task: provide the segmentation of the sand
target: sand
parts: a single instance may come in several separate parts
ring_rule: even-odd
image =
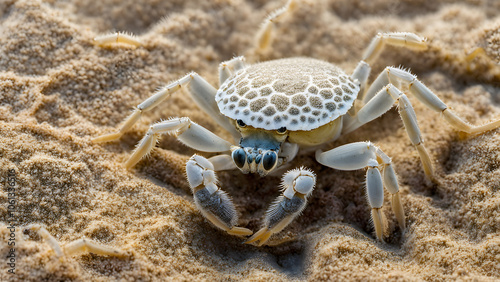
[[[350,142],[371,140],[391,156],[400,182],[408,229],[402,233],[392,212],[387,194],[383,211],[387,218],[386,243],[376,241],[370,218],[370,210],[364,194],[364,171],[343,172],[323,167],[315,162],[313,153],[302,154],[293,161],[292,167],[307,166],[318,174],[318,183],[306,209],[300,217],[263,247],[242,244],[243,239],[227,235],[213,227],[196,209],[184,175],[184,164],[195,151],[184,146],[170,136],[165,136],[152,154],[130,171],[121,166],[152,123],[173,116],[185,116],[227,139],[229,135],[194,105],[187,92],[181,91],[149,113],[118,141],[105,144],[92,144],[91,138],[114,131],[133,108],[157,89],[191,71],[196,71],[214,86],[218,85],[217,64],[236,55],[246,55],[255,62],[254,36],[263,18],[273,10],[283,5],[283,1],[214,0],[210,1],[113,1],[2,0],[0,6],[0,160],[2,186],[0,197],[0,255],[0,280],[24,281],[203,280],[213,281],[360,280],[500,280],[500,137],[497,130],[473,138],[456,132],[437,114],[411,98],[435,168],[435,183],[426,179],[416,151],[408,139],[396,109],[325,147],[329,149]],[[260,54],[260,60],[306,55],[334,63],[351,73],[375,33],[386,31],[409,31],[428,38],[429,50],[422,52],[389,46],[373,65],[372,78],[389,65],[407,67],[462,117],[474,124],[483,124],[500,116],[500,2],[495,0],[471,1],[398,1],[298,0],[300,9],[277,25],[277,37],[268,53]],[[279,193],[280,176],[261,177],[231,171],[219,173],[221,185],[233,198],[241,215],[240,225],[258,231],[264,211]],[[82,237],[128,252],[125,258],[86,254],[57,258],[49,245],[33,232],[22,232],[21,225],[40,223],[63,245]],[[143,47],[116,46],[103,49],[92,44],[94,36],[111,31],[125,31],[137,34]],[[14,200],[17,222],[13,236],[7,227],[9,213],[7,189],[12,178],[16,181]],[[9,274],[7,239],[15,238],[15,274]]]

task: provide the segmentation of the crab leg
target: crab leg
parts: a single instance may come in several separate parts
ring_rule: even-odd
[[[66,245],[62,248],[57,241],[45,228],[38,224],[34,224],[26,227],[25,229],[34,231],[38,233],[49,245],[54,251],[58,257],[62,257],[64,254],[72,256],[83,252],[88,252],[101,255],[107,255],[119,257],[123,257],[127,254],[121,250],[101,245],[91,240],[85,238],[76,240]]]
[[[295,8],[297,4],[295,0],[288,0],[286,4],[282,7],[276,10],[267,17],[264,21],[259,30],[257,34],[256,40],[257,42],[257,46],[260,51],[266,50],[272,43],[274,39],[273,31],[275,22],[276,22],[283,18],[288,13],[292,12]]]
[[[241,227],[237,227],[238,218],[236,210],[232,201],[228,195],[218,187],[217,179],[214,167],[212,163],[204,157],[197,155],[193,155],[186,164],[186,169],[187,179],[192,190],[196,206],[197,206],[204,216],[207,219],[217,227],[232,235],[243,236],[247,236],[253,233],[251,230]]]
[[[229,151],[231,147],[231,143],[221,138],[199,125],[193,122],[187,117],[183,117],[181,118],[173,118],[169,120],[157,123],[151,126],[149,130],[144,137],[138,144],[136,149],[125,164],[125,168],[131,168],[144,156],[148,154],[154,147],[161,134],[167,133],[175,135],[178,139],[180,141],[186,145],[195,149],[206,152],[220,152]]]
[[[245,60],[246,59],[242,56],[238,56],[228,61],[222,62],[219,66],[219,84],[222,85],[225,81],[225,80],[231,76],[237,71],[246,67]]]
[[[382,241],[385,227],[385,219],[381,210],[384,198],[383,187],[385,186],[392,196],[392,207],[401,229],[405,230],[405,220],[404,211],[400,201],[399,188],[396,175],[392,166],[391,159],[381,150],[370,142],[357,142],[344,145],[325,152],[318,150],[316,153],[316,160],[323,165],[336,169],[343,170],[354,170],[367,168],[366,181],[367,198],[372,209],[372,217],[377,238]]]
[[[433,167],[428,153],[424,145],[424,141],[418,125],[415,112],[408,98],[397,88],[391,84],[389,84],[378,92],[368,103],[361,108],[356,115],[349,120],[349,122],[344,125],[344,133],[350,132],[362,125],[365,124],[382,115],[389,110],[393,106],[395,101],[399,102],[398,110],[403,122],[404,126],[412,144],[417,148],[425,173],[430,179],[433,179]]]
[[[445,120],[453,127],[457,130],[472,134],[480,134],[490,130],[497,129],[500,125],[500,119],[494,121],[490,123],[480,126],[474,126],[467,123],[450,110],[446,104],[440,100],[438,96],[434,93],[420,81],[418,80],[416,76],[405,70],[393,67],[387,67],[379,76],[367,91],[366,102],[370,99],[369,97],[374,96],[374,93],[384,86],[390,83],[396,85],[400,82],[407,84],[411,94],[430,109],[438,113],[442,113]]]
[[[358,94],[357,100],[363,101],[363,95],[367,82],[369,76],[371,71],[371,68],[369,64],[364,61],[360,61],[357,66],[352,75],[350,76],[355,80],[357,80],[360,84],[360,90]]]
[[[433,179],[433,173],[432,164],[428,154],[423,144],[423,140],[417,122],[416,115],[410,102],[406,96],[396,87],[392,83],[398,84],[401,82],[408,84],[410,92],[413,95],[425,105],[433,111],[442,113],[445,120],[453,127],[457,130],[472,134],[480,134],[490,130],[497,129],[500,125],[500,119],[481,126],[474,126],[467,123],[450,110],[447,105],[443,102],[428,88],[413,75],[409,72],[398,68],[391,67],[387,67],[377,78],[367,91],[363,101],[364,106],[353,116],[346,120],[343,130],[343,134],[348,133],[376,118],[380,116],[390,109],[396,100],[399,101],[399,112],[408,135],[413,145],[415,145],[421,158],[425,173],[431,179]]]
[[[371,68],[369,64],[375,60],[383,50],[383,49],[386,44],[396,46],[406,47],[412,49],[423,50],[427,48],[427,45],[424,38],[412,33],[404,32],[395,32],[391,33],[378,33],[372,40],[370,45],[365,51],[363,58],[358,64],[351,77],[358,80],[360,83],[360,91],[357,98],[359,104],[364,105],[367,101],[371,99],[376,92],[366,97],[365,92],[365,88],[367,84],[367,80],[371,72]],[[376,81],[372,84],[372,88],[378,90],[388,84],[388,81]],[[393,85],[399,86],[394,81]]]
[[[217,90],[204,79],[196,73],[192,72],[178,80],[164,87],[155,93],[150,97],[138,105],[131,115],[125,120],[118,132],[105,135],[92,139],[92,142],[97,143],[106,142],[118,139],[136,123],[141,117],[143,113],[151,110],[167,99],[171,94],[188,85],[189,83],[191,96],[200,108],[208,114],[220,125],[230,132],[233,136],[238,137],[238,134],[232,125],[230,125],[226,118],[221,115],[215,101],[215,95]]]
[[[283,194],[277,198],[267,211],[264,221],[264,226],[247,241],[245,243],[249,244],[259,241],[258,246],[265,244],[272,235],[281,231],[294,219],[300,214],[307,204],[307,198],[312,192],[316,182],[316,178],[313,172],[305,168],[301,168],[289,171],[284,175],[282,180]]]
[[[390,33],[378,33],[372,40],[369,46],[366,50],[363,56],[362,60],[368,63],[372,63],[379,55],[382,51],[385,45],[387,44],[395,46],[400,46],[419,50],[423,50],[427,49],[427,44],[425,43],[425,39],[413,33],[405,32],[392,32]]]
[[[107,34],[95,37],[94,42],[97,46],[104,47],[110,46],[116,43],[121,43],[132,46],[138,47],[142,45],[142,42],[135,36],[134,35],[122,32],[115,32],[113,33]]]

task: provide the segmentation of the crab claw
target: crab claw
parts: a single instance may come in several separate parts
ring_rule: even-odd
[[[186,165],[186,170],[188,181],[193,192],[195,203],[198,208],[207,220],[208,219],[214,225],[232,235],[241,236],[248,236],[254,233],[250,230],[242,227],[237,227],[238,218],[236,210],[232,201],[228,194],[220,189],[217,184],[217,178],[215,173],[213,164],[205,158],[199,155],[195,155],[190,158]]]
[[[257,246],[261,246],[267,242],[272,234],[273,234],[272,230],[268,230],[268,228],[266,227],[264,227],[257,232],[250,238],[246,241],[243,243],[247,244],[251,244],[255,242],[260,241],[257,245]]]
[[[283,195],[278,197],[275,202],[271,205],[266,214],[263,227],[244,243],[251,244],[259,241],[258,246],[264,245],[272,235],[281,231],[294,219],[300,214],[307,204],[306,198],[313,190],[316,180],[314,173],[309,170],[304,168],[292,170],[285,174],[282,181]]]
[[[275,201],[268,211],[266,217],[264,221],[265,223],[263,228],[262,228],[244,243],[250,244],[259,241],[258,246],[261,246],[265,244],[273,234],[280,232],[283,229],[304,209],[307,203],[306,199],[301,195],[294,195],[292,199],[289,199],[283,196],[278,197],[277,201]]]

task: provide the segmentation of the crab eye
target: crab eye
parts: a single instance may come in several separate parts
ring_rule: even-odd
[[[278,129],[277,128],[277,133],[282,134],[286,133],[287,130],[286,127],[282,127]]]
[[[271,170],[275,165],[277,160],[277,156],[275,152],[274,152],[269,151],[264,154],[262,161],[263,168],[267,171]]]
[[[239,168],[243,168],[245,164],[246,158],[246,154],[244,150],[244,149],[241,148],[234,151],[233,150],[232,156],[233,160],[235,163]]]
[[[246,127],[246,124],[240,119],[239,119],[236,121],[238,126],[241,127]]]

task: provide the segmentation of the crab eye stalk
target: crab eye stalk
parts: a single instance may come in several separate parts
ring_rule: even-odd
[[[236,122],[238,126],[238,127],[242,128],[246,127],[246,124],[240,119],[239,118]]]
[[[279,134],[285,134],[287,132],[287,128],[286,127],[282,127],[276,130],[278,131],[275,131]]]
[[[277,156],[275,152],[269,151],[264,154],[262,161],[263,168],[267,171],[271,170],[276,165],[277,161]]]
[[[244,167],[246,160],[246,154],[243,148],[240,148],[232,152],[232,158],[234,162],[240,169]]]

